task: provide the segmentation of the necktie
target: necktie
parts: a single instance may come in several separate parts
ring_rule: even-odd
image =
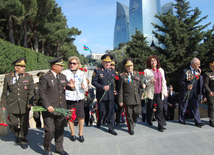
[[[194,68],[193,72],[194,76],[196,72]]]
[[[109,73],[109,69],[105,69],[107,70],[107,73]]]
[[[17,82],[19,80],[22,74],[18,74],[17,78]]]
[[[58,84],[59,82],[59,74],[57,74],[56,77]]]

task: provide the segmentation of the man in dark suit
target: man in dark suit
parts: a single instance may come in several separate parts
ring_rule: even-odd
[[[174,120],[174,113],[176,106],[177,101],[176,94],[173,90],[173,86],[171,84],[169,87],[168,105],[168,115],[167,113],[168,117],[166,117],[170,120]]]
[[[108,54],[106,54],[101,57],[102,61],[103,59],[102,66],[102,67],[95,69],[92,78],[92,85],[96,87],[96,97],[98,101],[98,118],[97,127],[99,128],[103,119],[104,119],[105,115],[105,110],[107,114],[107,122],[109,130],[109,134],[110,133],[114,135],[118,135],[117,134],[114,129],[114,95],[116,95],[116,90],[114,90],[114,84],[111,84],[115,81],[115,77],[116,73],[115,70],[110,68],[111,62],[113,58],[112,55]],[[105,92],[105,96],[104,94]]]
[[[209,122],[210,126],[214,127],[214,58],[212,58],[209,62],[209,64],[210,70],[205,73],[204,78],[204,82],[205,94],[207,98],[208,108],[208,112]]]
[[[119,86],[119,90],[118,101],[121,107],[124,105],[126,116],[127,121],[128,131],[130,135],[134,135],[134,127],[138,117],[141,112],[141,103],[140,88],[142,88],[142,82],[138,71],[133,71],[134,67],[134,59],[132,58],[127,58],[123,60],[123,65],[125,66],[126,72],[120,74]]]
[[[29,118],[29,109],[28,104],[32,105],[33,103],[34,88],[34,84],[32,76],[26,73],[25,72],[25,68],[26,64],[25,63],[26,59],[22,57],[16,60],[11,64],[16,66],[15,67],[15,71],[6,75],[4,81],[3,91],[1,99],[1,105],[3,111],[6,107],[9,115],[8,123],[11,129],[15,136],[15,142],[19,143],[22,148],[24,149],[28,148],[26,137],[28,132]]]
[[[45,154],[48,155],[52,155],[51,148],[51,141],[53,137],[54,131],[55,133],[55,139],[56,153],[58,153],[62,155],[68,155],[68,153],[63,149],[64,125],[64,116],[58,114],[54,114],[54,108],[62,108],[67,109],[67,107],[65,97],[65,89],[71,89],[75,87],[75,83],[71,80],[70,83],[67,81],[65,75],[61,74],[61,72],[63,68],[64,63],[63,62],[62,56],[48,61],[51,65],[51,70],[50,70],[45,74],[40,77],[39,84],[40,93],[39,94],[41,98],[42,102],[42,104],[47,110],[47,112],[43,112],[42,114],[44,119],[45,128],[44,145]]]
[[[195,126],[200,127],[204,126],[203,125],[201,122],[199,110],[198,95],[200,91],[200,85],[199,81],[196,76],[196,74],[199,78],[201,71],[199,67],[200,67],[200,60],[197,58],[193,58],[191,62],[191,63],[190,67],[187,68],[182,71],[181,77],[179,81],[180,86],[179,95],[179,123],[186,125],[184,118],[185,113],[187,108],[187,106],[189,106],[194,118]],[[187,95],[188,91],[190,91],[189,96]],[[194,80],[194,84],[193,82]]]

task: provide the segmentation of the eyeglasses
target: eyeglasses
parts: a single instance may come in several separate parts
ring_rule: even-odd
[[[114,65],[109,65],[112,66],[116,66]]]
[[[73,62],[69,62],[69,64],[77,65],[77,63]]]

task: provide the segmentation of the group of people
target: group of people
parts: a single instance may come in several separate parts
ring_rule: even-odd
[[[31,75],[25,73],[26,59],[21,57],[12,63],[15,67],[15,71],[6,75],[4,81],[3,92],[1,98],[1,106],[3,111],[7,108],[9,118],[8,123],[15,136],[15,142],[19,144],[24,149],[28,148],[26,137],[28,130],[28,122],[30,106],[36,102],[48,110],[42,113],[45,127],[44,142],[44,150],[46,155],[51,155],[51,141],[55,136],[55,152],[64,155],[68,155],[63,146],[65,120],[64,116],[54,113],[54,108],[76,109],[76,114],[79,127],[78,140],[84,142],[83,130],[84,124],[92,123],[89,119],[89,105],[94,99],[93,88],[89,87],[89,81],[85,76],[84,72],[80,70],[81,64],[79,58],[75,56],[69,57],[67,69],[63,71],[63,56],[48,61],[52,68],[46,73],[38,73],[39,81],[35,86]],[[158,123],[158,131],[163,132],[166,128],[166,123],[164,111],[164,99],[168,97],[169,101],[173,99],[168,96],[173,96],[172,85],[167,92],[167,88],[164,70],[161,67],[159,58],[155,55],[150,56],[146,61],[146,68],[143,73],[134,70],[134,58],[124,58],[123,63],[126,72],[119,74],[115,70],[115,62],[112,55],[106,53],[101,57],[102,61],[102,66],[95,69],[93,73],[91,83],[96,89],[96,97],[98,105],[97,114],[97,128],[100,128],[103,122],[107,122],[108,130],[109,133],[116,136],[117,134],[114,128],[114,124],[120,122],[121,114],[124,108],[129,134],[134,136],[134,127],[141,112],[141,103],[142,99],[147,100],[146,109],[146,118],[148,125],[153,126],[152,120],[154,116]],[[206,96],[208,104],[208,114],[210,126],[214,127],[214,59],[211,59],[209,63],[210,70],[202,76],[200,68],[200,60],[194,57],[189,67],[183,70],[179,82],[180,86],[179,97],[179,123],[185,124],[185,113],[188,106],[193,115],[196,127],[202,127],[199,110],[199,102],[203,101],[202,95]],[[71,133],[70,139],[74,142],[77,138],[74,129],[74,122],[67,120]],[[168,105],[172,108],[170,118],[174,119],[174,105]],[[90,97],[86,98],[84,93],[89,90]],[[40,119],[40,114],[36,112],[34,118]],[[42,127],[39,123],[37,127]]]

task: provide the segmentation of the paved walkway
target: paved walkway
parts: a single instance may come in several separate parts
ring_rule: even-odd
[[[137,122],[135,129],[135,134],[132,136],[128,134],[127,130],[127,126],[125,124],[119,125],[115,125],[116,130],[119,134],[117,136],[113,136],[107,132],[107,126],[102,126],[98,129],[94,126],[85,127],[84,130],[85,143],[80,143],[79,141],[73,142],[69,141],[70,133],[68,126],[65,128],[64,139],[64,149],[71,155],[203,155],[213,155],[214,149],[214,129],[208,125],[208,120],[209,119],[205,118],[201,121],[206,125],[201,128],[194,126],[193,120],[187,120],[187,125],[182,125],[174,121],[167,121],[167,130],[162,133],[157,130],[157,122],[153,122],[154,126],[151,127],[146,124],[148,123]],[[29,148],[25,150],[22,149],[13,142],[14,138],[13,134],[10,132],[8,136],[1,137],[0,144],[1,154],[12,155],[18,155],[31,154],[29,155],[43,154],[43,145],[42,147],[44,129],[30,129],[27,137],[29,145]],[[52,152],[54,152],[55,149],[53,140]],[[78,134],[78,127],[75,127],[76,135]]]

